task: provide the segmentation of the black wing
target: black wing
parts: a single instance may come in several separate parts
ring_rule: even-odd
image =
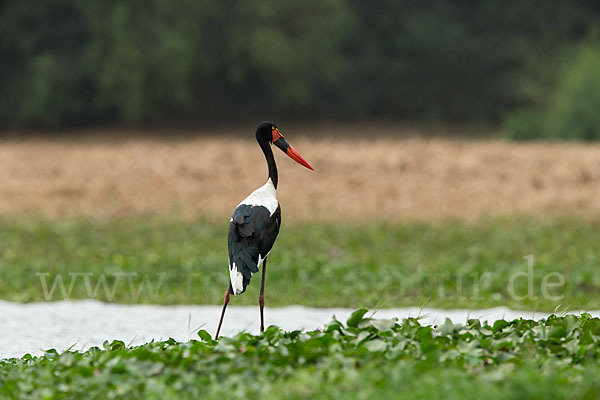
[[[235,295],[243,293],[250,281],[252,274],[258,272],[259,257],[263,260],[271,249],[278,234],[281,221],[281,214],[279,205],[272,216],[265,206],[242,205],[235,210],[230,223],[228,241],[230,275],[234,269],[242,275],[242,286],[232,278],[231,282]]]

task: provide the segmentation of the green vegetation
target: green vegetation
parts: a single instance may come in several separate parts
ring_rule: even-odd
[[[549,91],[547,98],[540,101],[538,106],[520,110],[513,113],[507,118],[506,125],[507,134],[513,139],[554,138],[570,140],[596,140],[600,139],[600,85],[600,45],[588,45],[583,47],[571,58],[562,72],[556,88]]]
[[[553,316],[539,322],[529,320],[497,321],[492,325],[473,319],[462,325],[448,321],[438,327],[422,326],[415,318],[401,321],[365,318],[366,309],[359,309],[343,324],[335,320],[321,330],[309,332],[285,332],[271,325],[262,337],[243,333],[214,342],[206,331],[199,332],[201,340],[182,343],[171,340],[130,348],[117,341],[104,343],[104,349],[94,348],[84,353],[47,351],[44,356],[0,361],[0,394],[2,398],[29,399],[126,398],[163,399],[200,398],[312,399],[316,398],[339,399],[391,398],[424,399],[509,399],[513,398],[544,399],[548,398],[593,399],[599,396],[600,319],[584,314],[580,317],[570,315],[562,317]]]
[[[599,22],[600,9],[594,1],[563,2],[559,1],[483,0],[475,2],[448,2],[383,1],[375,3],[353,0],[290,1],[264,0],[250,2],[181,0],[175,3],[165,0],[150,0],[143,3],[64,0],[36,2],[33,13],[31,4],[15,0],[0,3],[0,127],[61,127],[82,125],[180,123],[233,118],[255,120],[257,115],[313,119],[382,118],[400,120],[497,122],[506,112],[532,100],[531,93],[522,93],[524,79],[548,75],[552,82],[556,77],[554,65],[558,55],[588,39]]]
[[[455,221],[353,224],[313,223],[285,223],[269,260],[266,288],[266,303],[271,306],[299,304],[308,306],[381,307],[410,306],[483,308],[503,305],[516,309],[553,311],[557,308],[573,311],[600,308],[600,276],[597,240],[600,235],[600,222],[574,217],[543,219],[531,217],[481,219],[474,222]],[[91,297],[99,300],[129,303],[157,303],[220,304],[228,281],[226,236],[228,224],[205,219],[190,221],[158,218],[103,221],[79,219],[56,221],[32,218],[5,219],[0,220],[0,298],[15,301],[36,301]],[[246,294],[232,299],[232,304],[256,304],[260,280],[255,276]],[[526,258],[531,254],[534,261],[530,267]]]

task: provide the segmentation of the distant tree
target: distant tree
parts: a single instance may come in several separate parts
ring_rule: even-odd
[[[113,0],[64,0],[27,2],[6,0],[0,4],[0,127],[60,127],[95,125],[199,122],[207,120],[273,117],[347,119],[377,118],[497,123],[508,111],[531,105],[545,97],[560,73],[553,60],[586,40],[600,20],[600,3],[589,0],[574,2],[539,0],[422,1],[400,0],[363,1],[355,0],[262,0],[247,2],[236,0],[156,0],[120,2]]]

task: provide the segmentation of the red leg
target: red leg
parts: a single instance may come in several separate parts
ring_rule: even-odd
[[[232,291],[232,287],[230,282],[230,284],[228,290],[226,290],[224,298],[224,302],[216,333],[215,336],[215,340],[218,339],[220,330],[221,328],[226,309],[230,299],[230,291]]]
[[[260,318],[260,333],[262,334],[264,331],[264,315],[263,311],[264,307],[264,291],[265,277],[266,271],[267,259],[265,258],[263,262],[262,269],[263,267],[262,272],[261,287],[259,296]]]

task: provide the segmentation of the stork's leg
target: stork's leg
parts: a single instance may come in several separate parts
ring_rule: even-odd
[[[260,333],[262,334],[264,331],[264,316],[263,312],[264,306],[264,290],[265,278],[267,262],[267,258],[265,258],[263,262],[262,268],[262,275],[260,292],[259,296],[260,318]]]
[[[224,302],[216,333],[215,336],[215,340],[218,339],[223,320],[225,314],[226,308],[230,299],[230,295],[233,291],[233,289],[231,283],[230,283],[228,288],[225,293],[224,298]]]

